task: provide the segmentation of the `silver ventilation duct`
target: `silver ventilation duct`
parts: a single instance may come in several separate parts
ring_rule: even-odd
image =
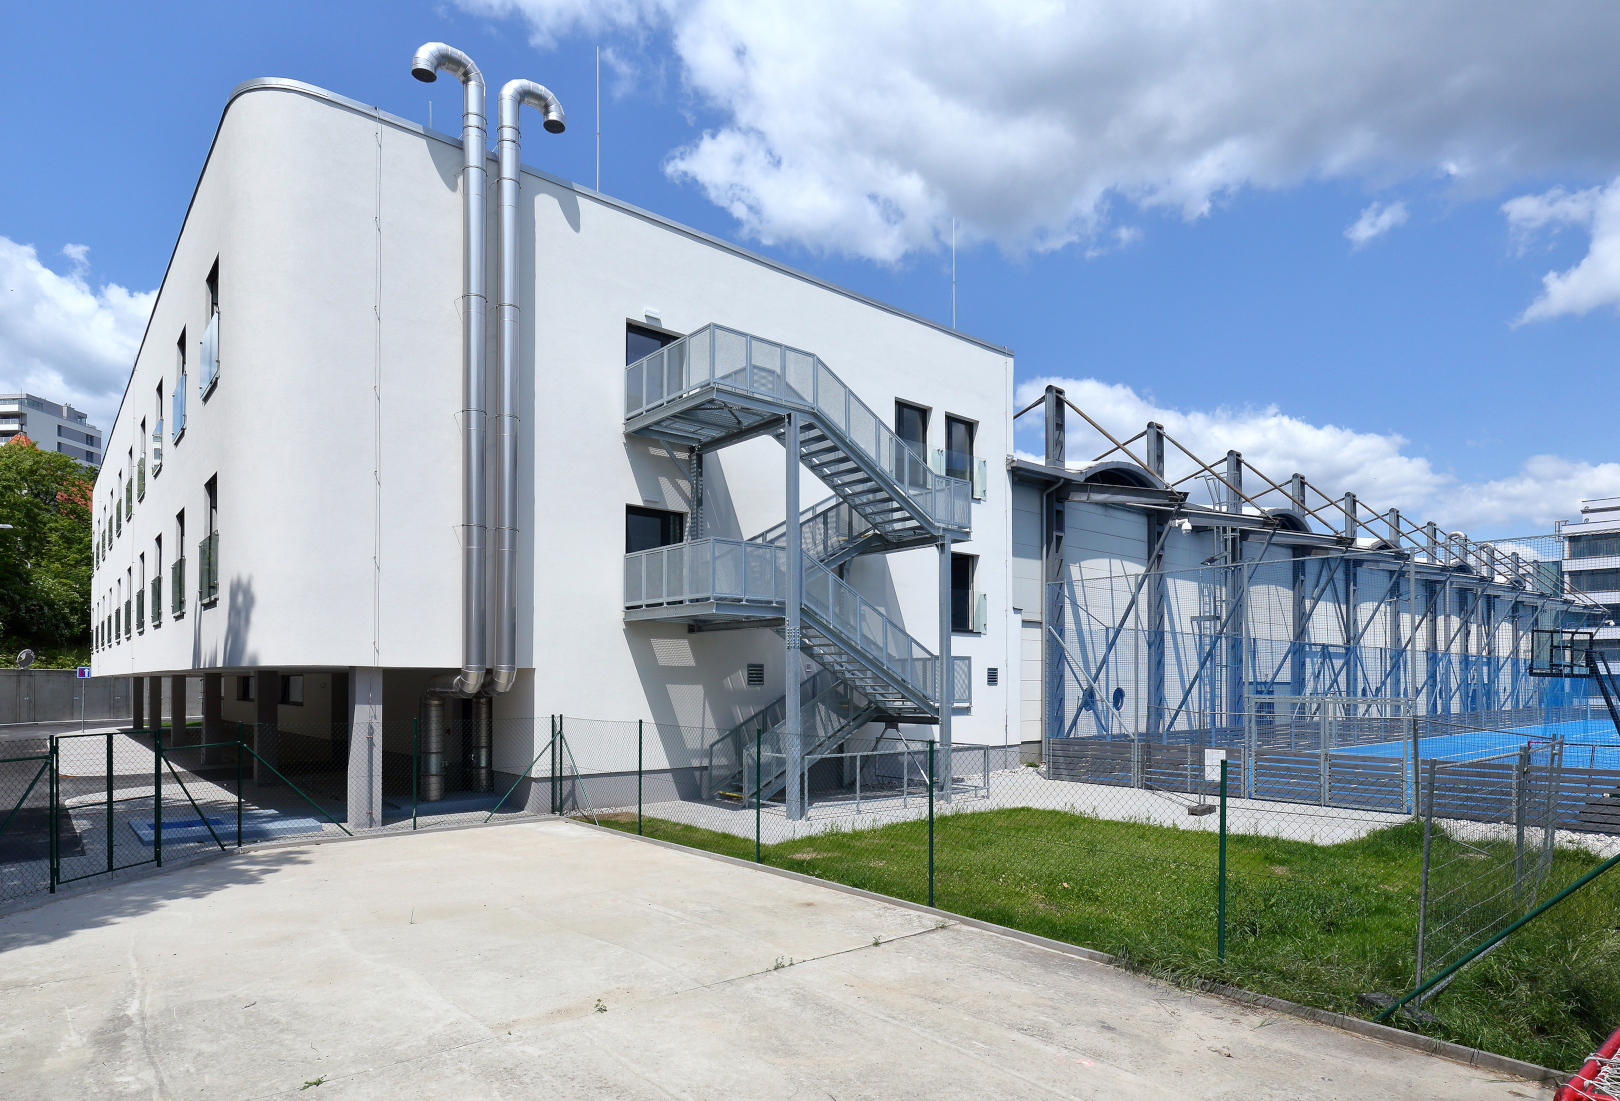
[[[485,485],[484,481],[486,357],[485,353],[487,296],[485,286],[486,172],[485,87],[481,73],[468,55],[441,42],[423,44],[411,61],[411,74],[423,82],[435,82],[439,68],[453,73],[464,85],[462,198],[464,219],[463,281],[463,396],[462,423],[463,462],[462,585],[462,668],[453,690],[457,696],[475,696],[484,682],[486,667]]]
[[[520,109],[525,103],[543,111],[544,127],[549,133],[561,133],[565,128],[564,112],[558,100],[548,89],[531,81],[519,79],[508,82],[500,92],[498,108],[498,325],[500,381],[496,422],[499,455],[497,472],[496,531],[495,656],[492,682],[486,688],[492,695],[508,691],[516,678],[517,590],[517,507],[520,369],[518,217],[520,158]]]

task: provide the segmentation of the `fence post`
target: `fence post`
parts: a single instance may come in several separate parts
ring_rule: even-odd
[[[154,754],[154,853],[157,867],[162,867],[162,730],[161,726],[153,726]]]
[[[643,834],[643,774],[644,758],[643,754],[644,726],[643,720],[638,720],[638,754],[637,777],[637,829],[638,835]]]
[[[928,904],[931,908],[935,902],[935,876],[934,857],[935,835],[935,756],[936,742],[930,739],[928,755],[928,888]]]
[[[763,726],[756,730],[756,750],[755,789],[756,818],[755,855],[756,863],[761,863],[762,782],[762,752]]]
[[[50,772],[48,784],[49,824],[48,862],[49,866],[49,892],[55,894],[60,877],[60,858],[58,834],[58,809],[60,798],[59,769],[59,740],[53,735],[49,740]]]
[[[550,748],[550,814],[558,814],[559,796],[559,783],[557,769],[558,758],[557,753],[557,718],[554,714],[549,716],[551,729]]]
[[[1511,790],[1512,794],[1515,835],[1514,876],[1514,903],[1516,908],[1521,904],[1524,872],[1525,823],[1528,797],[1529,746],[1525,745],[1520,748],[1513,772]]]
[[[1420,799],[1421,793],[1421,744],[1417,717],[1414,712],[1409,718],[1411,739],[1411,813],[1415,816],[1421,813]]]
[[[414,832],[418,827],[419,771],[419,718],[413,718],[412,722],[413,738],[413,743],[411,763],[412,783],[412,828]]]
[[[113,733],[109,732],[106,736],[106,766],[107,806],[107,862],[108,872],[112,872],[115,862],[114,823],[114,760]]]
[[[1219,803],[1219,837],[1217,915],[1217,959],[1225,960],[1225,929],[1227,862],[1227,806],[1228,784],[1228,761],[1223,758],[1220,762]]]
[[[239,734],[236,757],[237,802],[237,848],[241,849],[242,844],[243,802],[243,767],[245,754],[244,749],[244,743],[241,737],[241,723],[238,722]]]
[[[1429,764],[1426,796],[1423,803],[1424,827],[1417,934],[1417,941],[1415,961],[1416,985],[1421,985],[1423,979],[1424,947],[1426,927],[1426,909],[1430,864],[1436,770],[1438,762],[1431,760]]]

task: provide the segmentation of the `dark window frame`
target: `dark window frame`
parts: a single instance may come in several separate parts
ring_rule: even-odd
[[[638,505],[626,505],[626,533],[625,538],[626,554],[684,543],[687,517],[684,512]],[[657,538],[658,542],[638,547],[633,544],[631,521],[633,519],[658,521],[662,526]]]
[[[944,449],[945,455],[944,472],[947,476],[957,478],[971,482],[973,478],[973,468],[978,421],[946,413],[945,418],[945,430]],[[967,451],[960,451],[952,447],[952,435],[955,428],[965,430],[967,435]],[[956,454],[962,456],[962,466],[953,465],[953,458]]]
[[[931,407],[896,399],[893,427],[896,436],[918,451],[919,456],[926,461],[928,457],[928,434],[932,412]],[[920,422],[920,440],[907,435],[904,412],[916,413]]]
[[[681,335],[640,322],[626,320],[626,367],[681,339]]]
[[[975,583],[979,555],[951,552],[951,633],[976,634],[973,628]],[[959,566],[966,577],[967,585],[965,589],[958,586]]]

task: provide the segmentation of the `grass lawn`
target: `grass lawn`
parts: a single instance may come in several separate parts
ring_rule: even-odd
[[[1236,835],[1228,837],[1226,958],[1216,958],[1216,834],[1033,809],[1004,809],[941,816],[935,834],[935,904],[940,908],[1120,956],[1146,972],[1177,982],[1208,979],[1348,1014],[1374,1016],[1355,996],[1361,992],[1403,993],[1412,986],[1417,894],[1421,867],[1421,827],[1412,822],[1333,846]],[[1424,1026],[1395,1022],[1434,1036],[1563,1070],[1572,1070],[1620,1021],[1620,872],[1600,879],[1465,970],[1427,1006],[1440,1022]],[[903,899],[927,901],[927,823],[919,820],[871,830],[827,834],[763,848],[762,862]],[[754,858],[753,840],[648,817],[646,836],[747,859]],[[1584,853],[1559,851],[1547,882],[1556,890],[1598,862]],[[635,816],[604,816],[602,824],[635,832]]]

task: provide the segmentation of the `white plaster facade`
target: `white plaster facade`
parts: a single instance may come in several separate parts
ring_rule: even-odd
[[[462,254],[459,141],[304,84],[265,79],[240,86],[229,100],[181,231],[106,451],[146,455],[154,422],[167,418],[161,464],[127,514],[112,519],[117,469],[104,467],[97,488],[96,675],[345,671],[357,717],[380,694],[383,719],[416,719],[424,677],[460,666],[460,315]],[[954,636],[953,652],[973,659],[973,704],[953,713],[957,743],[1017,742],[1019,622],[1011,610],[1011,494],[1003,460],[1011,450],[1012,353],[872,301],[556,177],[525,167],[520,202],[522,353],[518,682],[495,702],[495,770],[520,772],[551,714],[724,729],[782,694],[784,643],[769,629],[689,634],[682,624],[626,623],[621,596],[627,504],[689,509],[686,469],[660,442],[624,434],[625,326],[655,312],[663,330],[685,333],[714,322],[814,352],[880,414],[901,400],[931,409],[929,448],[941,448],[945,413],[976,422],[975,451],[992,473],[962,551],[980,556],[976,584],[990,610],[984,632]],[[704,534],[746,538],[783,519],[784,448],[762,437],[708,459]],[[938,638],[938,553],[929,548],[855,560],[848,581],[933,650]],[[218,377],[207,396],[197,392],[196,349],[213,307],[206,283],[218,262]],[[198,601],[198,541],[209,532],[209,481],[217,488],[218,600]],[[172,404],[182,340],[189,352],[184,433],[175,438]],[[162,610],[126,624],[125,604],[160,577]],[[184,609],[175,608],[170,573],[178,553],[187,560]],[[539,718],[539,734],[503,737],[499,719]],[[528,159],[544,161],[547,137],[537,123],[526,127]],[[747,663],[766,664],[765,688],[745,685]],[[805,506],[829,494],[805,473]],[[494,201],[489,223],[490,287],[495,283]]]

